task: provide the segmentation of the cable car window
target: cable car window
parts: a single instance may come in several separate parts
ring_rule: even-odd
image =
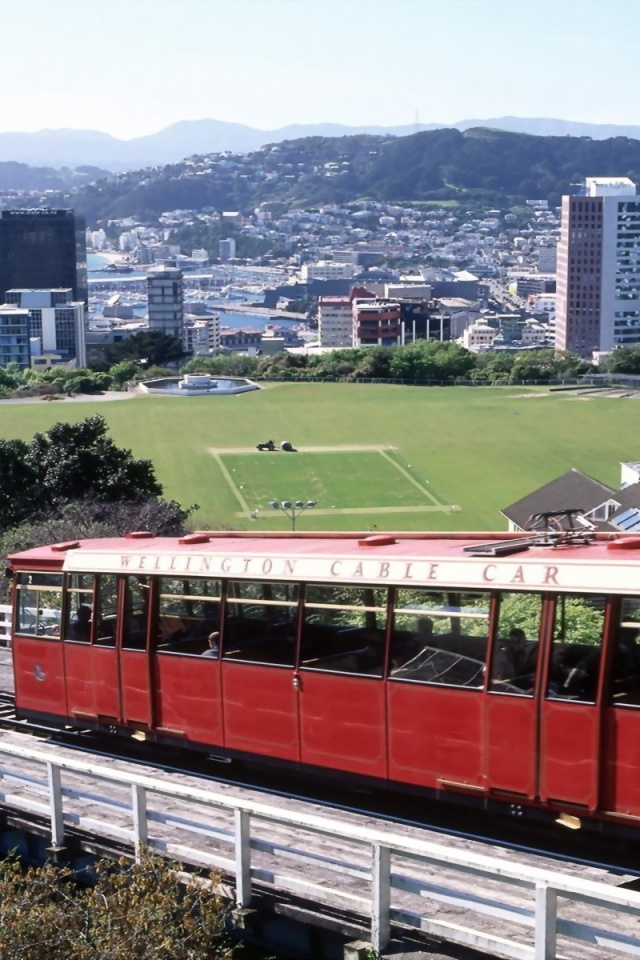
[[[219,648],[221,581],[177,578],[160,578],[159,590],[158,651],[172,654],[218,656]]]
[[[609,699],[614,706],[621,705],[639,707],[640,703],[640,597],[624,597],[621,602],[620,617],[614,633]]]
[[[332,585],[328,586],[311,584],[307,586],[302,631],[301,666],[306,669],[319,670],[382,677],[384,661],[388,593],[386,589]]]
[[[228,581],[224,633],[223,658],[290,667],[294,666],[299,602],[299,585],[287,583]]]
[[[149,612],[149,577],[129,576],[125,578],[124,613],[122,644],[123,649],[138,650],[144,650],[146,646],[147,629]]]
[[[115,575],[110,574],[96,575],[95,631],[94,636],[94,643],[101,646],[115,646],[117,613],[117,580]]]
[[[490,598],[489,593],[434,591],[427,589],[397,589],[390,653],[389,677],[398,680],[477,688],[483,687],[488,634]]]
[[[62,575],[43,573],[18,573],[17,578],[16,601],[16,611],[14,632],[18,635],[45,637],[52,639],[60,639],[60,628],[62,601]]]
[[[600,668],[605,602],[605,596],[579,596],[561,595],[556,598],[553,633],[553,642],[546,696],[550,699],[567,699],[589,703],[595,703]]]
[[[94,596],[94,576],[90,574],[70,574],[67,583],[67,609],[63,634],[65,641],[80,643],[91,643],[91,638]]]
[[[490,691],[526,696],[533,696],[537,664],[542,604],[542,595],[520,592],[508,593],[504,592],[499,597],[497,628],[491,673]]]

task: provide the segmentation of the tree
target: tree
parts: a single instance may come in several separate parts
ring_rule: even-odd
[[[155,477],[153,466],[149,460],[136,460],[129,450],[119,448],[107,435],[107,424],[102,416],[92,416],[76,424],[58,423],[47,432],[36,434],[30,444],[18,440],[0,441],[0,530],[14,526],[30,517],[41,515],[72,500],[81,500],[90,495],[102,502],[134,501],[142,497],[161,497],[162,487]]]
[[[475,363],[473,354],[452,341],[427,340],[418,340],[406,346],[394,350],[390,365],[390,376],[399,379],[434,380],[447,381],[467,378]]]
[[[257,373],[259,357],[238,354],[221,352],[212,357],[205,357],[197,356],[190,360],[180,369],[183,374],[203,372],[224,376],[249,377],[253,376]]]
[[[640,344],[629,348],[621,347],[616,348],[608,359],[605,368],[607,372],[611,373],[636,375],[640,375]]]
[[[8,440],[0,439],[0,529],[11,527],[26,517],[33,508],[34,498],[38,475],[28,460],[29,445],[21,440]]]
[[[139,363],[143,362],[147,366],[164,366],[182,361],[187,355],[180,338],[171,336],[159,331],[143,331],[105,348],[104,354],[107,363],[111,366],[125,360],[132,360]]]
[[[140,367],[134,360],[122,360],[109,368],[108,372],[112,380],[112,386],[117,390],[123,389],[127,382],[138,379],[140,375]]]
[[[149,530],[157,536],[177,536],[183,534],[193,513],[198,509],[197,505],[184,509],[178,502],[151,496],[142,496],[134,499],[108,503],[91,496],[82,499],[61,504],[47,512],[41,511],[38,517],[25,520],[0,533],[0,560],[5,561],[11,554],[45,544],[106,537],[121,537],[134,530]],[[0,579],[0,604],[9,602],[10,589],[8,580]]]
[[[119,448],[107,434],[107,424],[102,416],[96,415],[75,424],[59,422],[44,434],[36,434],[28,447],[27,460],[37,475],[41,501],[51,504],[82,498],[91,493],[107,502],[147,495],[158,496],[162,495],[162,487],[155,477],[153,466],[149,460],[135,460],[130,450]]]

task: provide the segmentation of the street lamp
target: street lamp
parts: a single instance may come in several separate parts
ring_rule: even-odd
[[[296,521],[299,515],[305,510],[314,508],[317,505],[315,501],[309,500],[305,502],[300,500],[294,501],[276,501],[274,500],[267,503],[272,509],[281,511],[288,516],[292,523],[292,531],[296,530]]]

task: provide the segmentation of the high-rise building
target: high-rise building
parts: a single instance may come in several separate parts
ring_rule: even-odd
[[[618,347],[640,343],[640,199],[636,195],[636,185],[628,178],[591,177],[586,179],[584,195],[563,196],[560,241],[558,246],[555,348],[571,351],[589,360],[594,352],[609,352]]]
[[[227,238],[219,240],[219,258],[221,262],[226,262],[236,258],[236,242],[234,238]]]
[[[183,273],[176,265],[175,261],[166,261],[149,269],[147,280],[148,302],[148,314],[149,330],[154,331],[160,331],[170,336],[181,337],[183,332],[184,303],[183,298]]]
[[[0,303],[4,302],[6,292],[10,289],[39,289],[72,288],[72,300],[88,303],[85,224],[83,218],[75,216],[74,211],[70,209],[35,208],[4,210],[0,213]]]
[[[63,363],[75,360],[77,367],[86,367],[85,324],[85,304],[81,301],[73,301],[71,288],[65,289],[33,290],[18,289],[6,291],[6,309],[26,311],[29,318],[29,337],[31,341],[31,355],[42,354],[52,354],[58,356]]]

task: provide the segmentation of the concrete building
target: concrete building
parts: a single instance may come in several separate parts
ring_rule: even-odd
[[[0,366],[5,366],[10,363],[17,363],[21,369],[27,369],[30,365],[29,311],[12,305],[5,304],[0,307]]]
[[[352,343],[353,347],[378,346],[390,346],[400,344],[402,339],[401,306],[399,302],[383,301],[371,299],[364,300],[354,299],[352,305],[353,327],[353,336]]]
[[[183,330],[183,273],[176,265],[175,261],[167,261],[149,269],[147,280],[148,304],[148,322],[150,331],[160,331],[170,336],[181,337]]]
[[[384,294],[385,298],[394,299],[402,298],[407,299],[430,300],[432,295],[431,285],[423,282],[417,283],[400,282],[398,283],[390,283],[384,284]]]
[[[315,279],[318,280],[328,280],[351,279],[355,272],[353,263],[347,262],[347,263],[332,261],[319,261],[314,263],[304,264],[301,269],[301,278],[303,282]]]
[[[219,240],[219,258],[221,262],[227,262],[236,258],[236,241],[232,238],[227,238]]]
[[[28,311],[29,319],[29,336],[32,343],[31,352],[32,356],[39,354],[52,354],[60,357],[62,362],[67,363],[74,360],[78,367],[85,367],[87,363],[85,337],[85,302],[72,300],[72,289],[13,289],[6,292],[6,304]],[[33,346],[39,343],[39,349]]]
[[[71,288],[73,301],[88,302],[85,222],[70,209],[35,208],[3,210],[0,214],[0,302],[4,302],[6,292],[10,289],[38,289]]]
[[[557,244],[550,244],[538,247],[538,272],[545,274],[555,274],[557,267]]]
[[[498,330],[483,319],[469,325],[464,331],[462,337],[464,348],[471,351],[489,350],[492,346]]]
[[[184,319],[183,333],[182,337],[185,351],[193,355],[211,355],[216,353],[220,346],[220,318],[218,314],[197,315],[191,314],[185,314]]]
[[[320,344],[322,347],[345,348],[352,347],[353,322],[351,297],[318,297],[318,328]]]
[[[450,332],[451,328],[450,317],[438,312],[434,301],[427,300],[399,299],[402,326],[401,343],[406,344],[422,339],[427,340],[435,339],[442,341],[450,339]]]
[[[640,201],[636,196],[636,185],[628,178],[591,177],[586,180],[584,195],[563,197],[557,272],[556,348],[571,351],[589,360],[594,352],[607,353],[619,346],[629,346],[640,342]]]
[[[221,348],[236,352],[245,353],[252,355],[257,354],[260,349],[262,337],[262,330],[251,328],[236,328],[222,327],[220,334],[220,344]]]

